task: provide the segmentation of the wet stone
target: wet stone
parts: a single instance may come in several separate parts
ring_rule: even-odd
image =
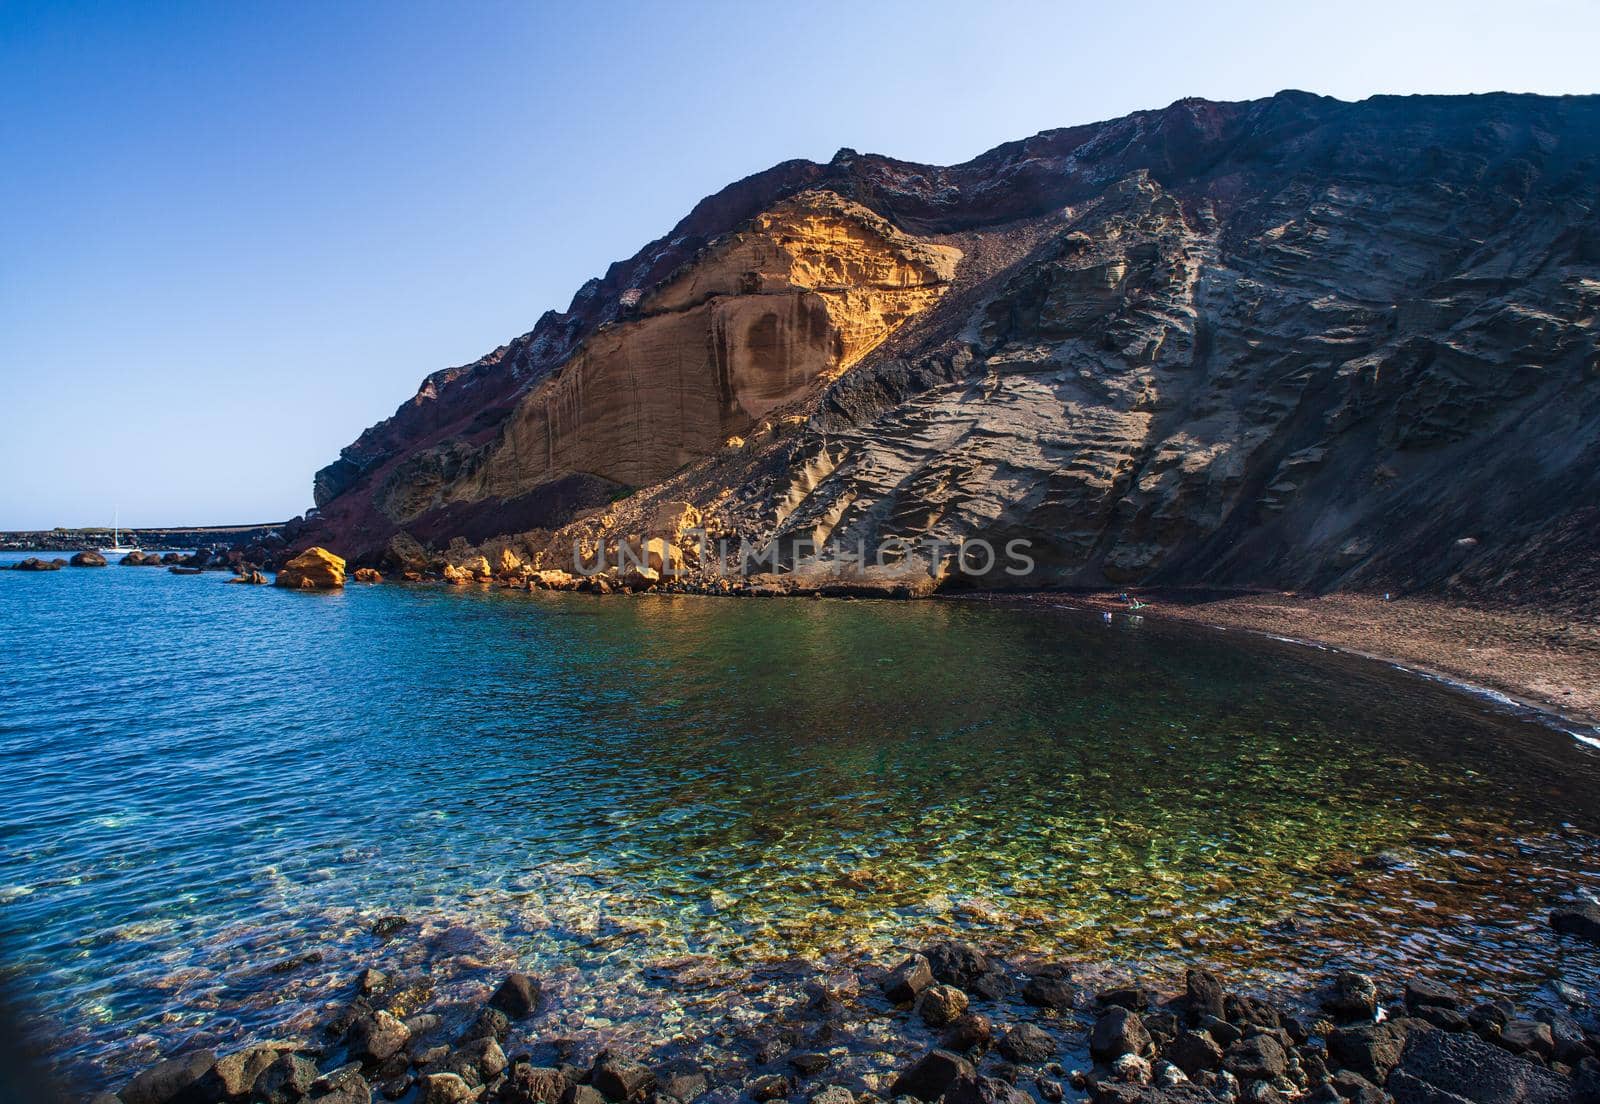
[[[490,1037],[503,1041],[510,1035],[510,1020],[504,1012],[496,1008],[484,1008],[462,1034],[459,1043],[478,1038]]]
[[[788,1061],[790,1066],[803,1076],[811,1076],[826,1068],[829,1064],[828,1056],[819,1052],[811,1051],[801,1051],[790,1055]]]
[[[1096,995],[1096,1002],[1103,1007],[1119,1006],[1135,1012],[1144,1012],[1150,1005],[1152,998],[1150,991],[1138,986],[1126,986],[1104,990]]]
[[[967,1072],[956,1078],[949,1086],[944,1096],[944,1104],[1031,1104],[1032,1098],[1006,1081],[998,1078],[980,1076],[972,1072]]]
[[[637,1061],[603,1050],[591,1071],[590,1082],[606,1099],[620,1103],[640,1098],[654,1086],[655,1080],[653,1072]]]
[[[989,960],[974,944],[965,941],[945,940],[930,945],[922,951],[936,980],[963,989],[988,972],[991,968]]]
[[[1534,1020],[1518,1019],[1508,1021],[1503,1027],[1497,1040],[1499,1045],[1515,1054],[1531,1053],[1547,1059],[1555,1054],[1555,1044],[1553,1034],[1548,1024]]]
[[[260,1074],[253,1086],[251,1096],[252,1104],[293,1104],[307,1094],[319,1075],[317,1068],[311,1061],[296,1054],[283,1054]]]
[[[364,1062],[379,1063],[397,1053],[409,1041],[410,1033],[406,1026],[388,1012],[381,1010],[354,1022],[348,1034],[348,1044],[351,1055]]]
[[[993,1038],[993,1029],[990,1020],[982,1014],[968,1012],[960,1016],[954,1021],[941,1039],[940,1048],[960,1053],[975,1050],[988,1050]]]
[[[533,1066],[526,1063],[516,1063],[510,1067],[499,1095],[504,1104],[558,1104],[572,1083],[563,1071],[554,1068]],[[674,1093],[668,1094],[686,1102],[693,1098]]]
[[[906,1003],[912,1001],[926,988],[933,984],[934,978],[928,959],[920,954],[915,954],[897,966],[883,979],[881,986],[888,999],[896,1003]]]
[[[428,1073],[421,1077],[421,1104],[464,1104],[477,1098],[477,1091],[456,1074],[450,1073]]]
[[[1414,1021],[1401,1020],[1339,1029],[1329,1034],[1326,1041],[1332,1068],[1351,1070],[1374,1083],[1382,1083],[1399,1060],[1409,1032],[1413,1029]]]
[[[1125,1054],[1143,1055],[1153,1051],[1153,1042],[1136,1013],[1119,1006],[1114,1006],[1096,1020],[1090,1039],[1090,1054],[1097,1058],[1111,1060]]]
[[[1243,1034],[1239,1028],[1219,1017],[1205,1017],[1199,1022],[1198,1026],[1212,1036],[1221,1047],[1225,1048],[1242,1038]]]
[[[937,984],[926,988],[918,998],[917,1010],[923,1021],[932,1027],[941,1027],[952,1023],[967,1009],[968,1001],[966,994],[956,987],[946,984]]]
[[[1406,983],[1404,997],[1407,1008],[1413,1012],[1426,1007],[1459,1010],[1463,1004],[1459,995],[1450,987],[1423,977],[1413,977]]]
[[[604,1104],[606,1098],[597,1090],[590,1085],[578,1084],[572,1084],[564,1091],[560,1104]]]
[[[708,1083],[705,1074],[696,1070],[679,1069],[666,1072],[658,1077],[657,1094],[669,1096],[685,1104],[690,1104],[708,1091]],[[823,1055],[825,1066],[827,1060]]]
[[[1078,991],[1072,982],[1069,968],[1064,965],[1053,965],[1042,968],[1033,975],[1023,988],[1022,995],[1026,1002],[1036,1006],[1066,1012],[1073,1008]]]
[[[831,1085],[814,1094],[810,1097],[809,1104],[856,1104],[855,1097],[851,1091],[843,1086]]]
[[[759,1102],[769,1102],[786,1098],[792,1090],[792,1085],[788,1076],[780,1074],[770,1074],[758,1078],[749,1086],[749,1094],[752,1099]]]
[[[381,939],[386,939],[392,937],[410,923],[405,917],[396,915],[386,915],[375,920],[370,929],[373,935]]]
[[[536,1011],[541,995],[541,988],[536,981],[524,973],[514,972],[505,979],[488,1001],[489,1006],[504,1012],[511,1020],[521,1020]]]
[[[1214,974],[1203,970],[1191,969],[1186,972],[1186,985],[1185,1002],[1191,1022],[1197,1023],[1206,1018],[1225,1019],[1225,995],[1221,981]]]
[[[1167,1049],[1168,1058],[1186,1074],[1192,1077],[1204,1071],[1214,1070],[1222,1066],[1223,1050],[1209,1033],[1190,1029],[1180,1034]]]
[[[1035,1065],[1048,1060],[1056,1054],[1057,1048],[1053,1038],[1035,1025],[1023,1023],[1012,1027],[1000,1038],[997,1049],[1003,1056],[1013,1062],[1024,1065]]]
[[[1284,1074],[1287,1063],[1287,1058],[1284,1048],[1278,1040],[1269,1035],[1262,1034],[1245,1038],[1228,1048],[1223,1057],[1223,1063],[1226,1069],[1242,1080],[1273,1078]]]
[[[910,1095],[924,1101],[936,1101],[957,1078],[962,1076],[975,1077],[975,1071],[971,1064],[961,1056],[948,1051],[936,1049],[916,1061],[894,1081],[891,1091],[894,1096]]]
[[[1580,907],[1558,909],[1552,912],[1549,919],[1551,926],[1557,933],[1574,936],[1593,943],[1600,943],[1600,905],[1587,904]]]
[[[1331,1014],[1341,1021],[1373,1020],[1380,1000],[1375,984],[1369,976],[1353,972],[1342,972],[1334,978],[1329,992],[1322,1001],[1323,1007]]]
[[[196,1083],[196,1092],[201,1100],[241,1100],[247,1097],[258,1078],[283,1052],[294,1049],[291,1044],[267,1042],[243,1048],[218,1060]]]
[[[119,1096],[123,1104],[168,1104],[193,1087],[209,1071],[217,1059],[213,1051],[199,1051],[161,1062],[135,1076],[121,1091]]]
[[[369,967],[361,971],[357,979],[357,992],[364,996],[370,996],[386,987],[389,981],[388,976],[382,971]]]

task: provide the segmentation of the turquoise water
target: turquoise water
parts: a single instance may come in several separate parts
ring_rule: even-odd
[[[63,1065],[87,1081],[114,1082],[131,1066],[184,1045],[305,1029],[359,967],[374,963],[420,979],[428,1000],[468,999],[513,962],[549,978],[554,1008],[539,1030],[665,1037],[727,1012],[718,985],[759,986],[763,964],[800,959],[833,970],[951,929],[1000,946],[1156,974],[1199,960],[1276,987],[1342,963],[1394,976],[1414,969],[1524,995],[1557,977],[1593,989],[1600,973],[1596,951],[1553,940],[1543,922],[1550,902],[1600,885],[1600,753],[1489,703],[1379,665],[1250,638],[1090,615],[962,602],[741,601],[679,597],[619,598],[381,585],[324,595],[225,585],[221,576],[114,567],[0,575],[0,759],[9,799],[0,810],[0,954]],[[371,921],[395,913],[412,921],[400,939],[375,939]]]

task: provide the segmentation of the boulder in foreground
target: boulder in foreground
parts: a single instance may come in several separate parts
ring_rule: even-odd
[[[341,589],[345,583],[345,560],[320,547],[312,547],[288,562],[278,573],[275,580],[276,586],[294,589]]]

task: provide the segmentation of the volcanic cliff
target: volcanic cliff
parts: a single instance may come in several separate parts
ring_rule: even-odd
[[[1193,100],[1107,122],[1045,132],[946,168],[842,151],[828,164],[789,161],[709,196],[668,234],[581,288],[567,309],[475,363],[433,374],[391,418],[366,431],[314,480],[318,510],[297,539],[367,563],[461,542],[507,546],[542,566],[566,566],[572,542],[679,529],[687,518],[728,539],[802,538],[845,548],[902,538],[949,547],[966,537],[1030,541],[1031,575],[934,564],[945,586],[1196,584],[1439,591],[1480,599],[1600,606],[1600,97],[1380,97],[1354,104],[1291,91],[1247,104]]]

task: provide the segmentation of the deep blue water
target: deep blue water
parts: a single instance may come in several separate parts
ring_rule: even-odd
[[[1527,996],[1558,976],[1594,990],[1600,957],[1545,930],[1549,903],[1600,887],[1600,755],[1551,728],[1386,666],[1229,634],[1043,610],[960,602],[741,601],[676,597],[611,598],[387,585],[314,595],[116,566],[41,574],[0,572],[0,771],[0,956],[66,1068],[113,1083],[131,1065],[188,1044],[303,1029],[366,963],[425,977],[437,998],[474,994],[513,962],[550,978],[554,1008],[542,1031],[670,1033],[716,1013],[681,994],[791,955],[842,966],[953,929],[993,943],[1156,972],[1201,960],[1272,987],[1345,963],[1392,976],[1415,969]],[[382,943],[368,929],[387,913],[410,919],[404,938]]]

